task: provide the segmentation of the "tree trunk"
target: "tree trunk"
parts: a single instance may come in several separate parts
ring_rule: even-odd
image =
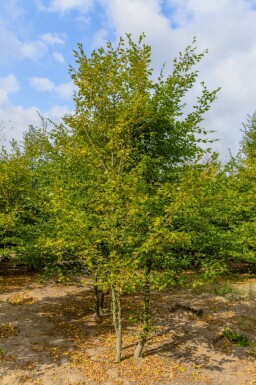
[[[99,307],[100,305],[100,309],[101,311],[104,307],[105,294],[103,290],[101,290],[100,295],[100,302]]]
[[[116,336],[116,362],[120,362],[121,360],[122,346],[122,323],[121,302],[121,293],[115,289],[113,287],[112,292],[112,305],[113,323],[115,328]]]
[[[94,290],[95,306],[95,312],[98,318],[99,317],[101,316],[100,311],[100,307],[99,294],[99,290],[97,286],[98,285],[94,285]]]
[[[98,288],[97,284],[94,285],[94,289],[95,307],[95,312],[98,318],[99,317],[101,316],[101,310],[103,309],[104,305],[104,291]],[[96,280],[95,282],[97,282]]]
[[[152,263],[150,259],[147,265],[145,273],[144,294],[144,299],[143,320],[143,327],[139,342],[138,343],[135,350],[134,354],[134,358],[139,358],[142,356],[142,352],[148,336],[150,329],[150,321],[151,317],[150,312],[150,294],[151,296],[150,277]]]
[[[145,344],[146,342],[146,338],[141,336],[141,338],[137,344],[134,354],[134,358],[137,359],[141,357],[142,356],[142,352]]]

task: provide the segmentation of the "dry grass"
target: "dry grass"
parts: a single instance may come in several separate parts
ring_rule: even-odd
[[[10,323],[0,324],[0,338],[8,338],[10,336],[19,334],[18,333],[18,328],[14,326]]]

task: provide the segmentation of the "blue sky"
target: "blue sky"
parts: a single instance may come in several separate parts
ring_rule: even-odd
[[[29,124],[38,124],[39,120],[36,111],[57,121],[67,112],[71,112],[74,107],[72,98],[73,86],[68,74],[68,64],[74,64],[72,50],[76,48],[77,42],[82,42],[87,53],[100,46],[107,40],[116,41],[120,35],[131,32],[135,39],[141,32],[145,32],[147,41],[152,47],[152,64],[157,71],[163,62],[170,64],[173,58],[192,41],[193,36],[197,36],[197,44],[199,51],[208,48],[209,52],[200,65],[200,80],[204,80],[211,89],[222,86],[218,98],[205,120],[204,126],[217,131],[216,137],[221,138],[215,148],[224,156],[228,154],[228,147],[233,153],[237,151],[241,137],[242,122],[246,122],[247,114],[252,114],[256,109],[256,0],[91,0],[10,0],[6,2],[2,1],[0,7],[0,123],[0,139],[8,140],[13,137],[19,140]],[[201,91],[198,85],[188,98],[188,105],[193,102],[193,97]]]

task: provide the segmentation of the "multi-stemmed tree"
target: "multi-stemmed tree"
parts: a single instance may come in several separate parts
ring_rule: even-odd
[[[194,43],[174,60],[172,73],[166,76],[162,71],[157,80],[153,80],[151,66],[151,48],[143,42],[143,35],[136,45],[128,34],[126,43],[121,37],[116,49],[108,42],[106,47],[95,51],[88,58],[80,44],[75,55],[78,68],[70,67],[71,76],[78,90],[75,96],[76,109],[74,113],[66,116],[64,120],[71,129],[71,142],[75,150],[71,159],[83,159],[80,165],[86,169],[86,179],[78,199],[81,204],[77,206],[82,228],[87,240],[80,249],[79,253],[97,278],[97,285],[102,288],[109,286],[112,292],[113,317],[117,335],[117,361],[121,360],[121,295],[127,286],[135,287],[139,284],[144,290],[143,331],[134,356],[140,356],[149,330],[151,285],[164,285],[154,278],[154,271],[161,266],[168,266],[174,275],[189,263],[170,251],[189,241],[190,237],[181,225],[175,226],[175,218],[180,209],[188,202],[193,191],[189,192],[185,188],[186,182],[181,176],[185,170],[203,154],[200,144],[207,131],[199,127],[204,115],[216,97],[217,90],[210,92],[202,83],[202,93],[188,114],[183,114],[184,98],[188,90],[192,88],[197,79],[197,71],[193,68],[205,55],[196,53]],[[182,178],[183,187],[178,185]]]

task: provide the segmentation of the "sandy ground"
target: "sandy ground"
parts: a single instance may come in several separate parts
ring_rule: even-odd
[[[23,274],[3,274],[0,278],[0,385],[32,384],[43,385],[97,385],[176,385],[199,384],[228,385],[252,385],[256,383],[256,281],[252,280],[239,284],[239,291],[223,293],[219,296],[218,288],[205,293],[202,289],[195,291],[186,289],[154,294],[156,330],[146,347],[144,358],[134,361],[132,355],[137,336],[136,312],[141,303],[139,295],[132,300],[129,296],[124,296],[124,316],[129,313],[133,318],[125,322],[123,362],[118,365],[113,362],[114,338],[110,317],[107,310],[101,321],[96,320],[93,313],[92,291],[89,285],[62,285],[51,282],[40,284],[33,275]],[[246,347],[240,347],[220,335],[226,327],[248,337],[250,345]],[[189,308],[204,311],[201,316]]]

